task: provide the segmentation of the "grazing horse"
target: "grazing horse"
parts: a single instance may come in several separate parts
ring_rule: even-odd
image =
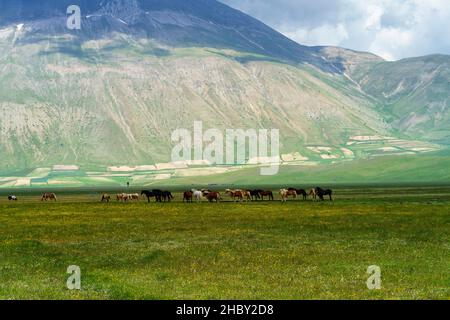
[[[164,192],[161,190],[157,189],[153,189],[152,192],[155,196],[156,200],[156,202],[163,202],[163,200]]]
[[[171,192],[167,191],[163,191],[161,194],[162,199],[165,203],[166,201],[170,202],[174,199],[174,198]]]
[[[221,198],[220,193],[216,192],[210,192],[205,195],[205,198],[210,202],[216,201],[216,203],[220,202]]]
[[[315,201],[317,198],[317,194],[315,189],[311,189],[311,190],[308,195],[308,196],[312,196],[313,201]]]
[[[329,196],[330,201],[333,201],[332,197],[333,191],[331,189],[327,189],[325,190],[319,187],[316,187],[315,190],[315,192],[317,196],[322,201],[324,201],[324,196]]]
[[[280,192],[281,200],[282,202],[286,202],[288,200],[289,196],[293,196],[291,197],[296,198],[297,196],[297,192],[295,190],[281,189]]]
[[[307,200],[308,195],[306,191],[307,190],[302,189],[298,189],[290,188],[287,190],[292,191],[296,191],[297,195],[301,195],[303,196],[303,200]]]
[[[192,203],[193,201],[193,192],[191,191],[186,191],[185,193],[184,191],[183,198],[183,202]]]
[[[53,193],[44,193],[41,199],[41,201],[42,201],[54,200],[56,203],[57,199],[57,198],[55,194]]]
[[[128,194],[128,199],[132,201],[139,201],[139,194]]]
[[[270,201],[273,201],[274,199],[273,192],[271,191],[259,191],[259,193],[261,197],[262,200],[264,200],[264,197],[268,197]]]
[[[9,195],[8,198],[9,201],[18,201],[18,198],[14,195]]]
[[[259,194],[263,191],[261,190],[252,190],[248,192],[250,192],[250,194],[251,200],[255,200],[256,201],[261,199],[261,195]]]
[[[133,201],[138,201],[139,199],[139,194],[129,194],[124,193],[120,194],[117,194],[116,199],[118,201],[124,202]]]
[[[143,196],[143,195],[147,197],[148,203],[150,203],[150,198],[156,198],[156,195],[152,192],[147,190],[143,190],[142,192],[141,190],[141,196]]]
[[[246,201],[252,201],[252,198],[251,191],[245,190],[242,191],[243,196]]]
[[[204,195],[203,192],[195,189],[192,189],[191,192],[193,193],[193,197],[195,198],[197,202],[200,202],[202,199]]]
[[[243,192],[240,190],[233,190],[227,189],[225,192],[225,194],[229,194],[233,201],[236,201],[237,198],[237,201],[243,201]]]
[[[101,202],[105,202],[109,203],[111,200],[111,196],[107,194],[103,194],[102,197],[102,198]]]

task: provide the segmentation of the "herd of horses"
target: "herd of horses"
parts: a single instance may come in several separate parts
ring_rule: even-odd
[[[303,189],[288,188],[286,189],[280,189],[279,194],[282,202],[286,202],[290,198],[302,197],[303,200],[307,200],[309,196],[314,201],[324,201],[325,197],[329,197],[329,201],[333,201],[333,191],[329,189],[323,189],[317,186],[308,192]],[[138,193],[130,194],[123,193],[117,194],[115,198],[117,202],[128,202],[139,201],[141,197],[146,197],[149,204],[153,198],[157,202],[171,202],[174,198],[171,192],[157,189],[152,190],[142,190],[140,196]],[[266,199],[273,202],[275,200],[273,191],[260,190],[226,189],[224,194],[230,197],[232,201],[236,202],[253,201],[263,201]],[[198,190],[192,189],[183,193],[183,202],[187,203],[206,201],[219,203],[223,198],[219,192],[206,189]],[[44,193],[40,201],[58,201],[55,193]],[[113,198],[107,194],[103,194],[101,201],[109,203]],[[8,201],[19,201],[16,195],[8,195]]]
[[[317,187],[312,189],[309,193],[303,189],[287,188],[289,189],[280,189],[279,194],[282,202],[286,202],[290,197],[295,199],[300,196],[306,201],[310,196],[314,201],[317,200],[324,201],[326,196],[328,196],[330,201],[333,201],[333,191],[329,189],[324,189]],[[230,197],[232,201],[238,202],[249,201],[263,201],[265,200],[274,201],[275,199],[273,191],[259,190],[226,189],[224,194]],[[192,189],[183,193],[183,202],[188,203],[205,201],[217,203],[223,200],[222,196],[219,192],[206,189],[199,190],[195,189]],[[156,202],[171,202],[174,198],[171,192],[157,189],[152,190],[145,190],[141,191],[141,196],[145,196],[150,204],[152,198],[154,198]],[[139,194],[127,194],[124,193],[116,195],[116,200],[124,202],[131,201],[139,201]],[[105,193],[102,197],[102,202],[109,202],[112,198]]]

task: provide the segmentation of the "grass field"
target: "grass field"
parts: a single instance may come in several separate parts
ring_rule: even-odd
[[[320,203],[298,201],[282,202],[199,204],[160,204],[141,202],[132,204],[100,203],[98,193],[60,195],[59,203],[41,203],[38,196],[26,195],[16,203],[8,203],[3,196],[0,202],[0,299],[450,299],[450,188],[369,189],[336,189],[336,201]],[[82,291],[70,291],[66,287],[68,265],[78,265],[81,269]],[[382,290],[368,290],[366,284],[369,265],[379,265],[382,271]]]

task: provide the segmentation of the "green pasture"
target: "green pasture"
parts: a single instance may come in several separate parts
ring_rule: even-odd
[[[335,202],[291,201],[283,205],[280,201],[243,203],[224,202],[219,204],[202,203],[184,204],[180,202],[181,194],[176,194],[176,202],[164,204],[149,203],[100,203],[99,193],[60,194],[57,203],[41,203],[37,194],[20,194],[18,203],[9,203],[3,195],[0,201],[0,299],[450,299],[450,188],[431,188],[391,188],[337,189]],[[367,268],[372,265],[380,266],[382,273],[382,290],[369,290],[366,285]],[[81,267],[81,291],[66,289],[67,268],[70,264]]]

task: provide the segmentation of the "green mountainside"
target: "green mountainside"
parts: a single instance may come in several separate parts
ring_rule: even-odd
[[[204,5],[172,0],[162,6],[158,1],[134,0],[124,11],[120,1],[109,0],[106,7],[99,1],[90,3],[97,18],[84,17],[88,29],[75,34],[53,26],[51,3],[47,1],[40,18],[30,14],[23,25],[18,18],[0,28],[0,188],[25,187],[119,185],[129,181],[136,185],[174,184],[213,179],[223,182],[235,178],[262,183],[302,180],[360,182],[366,175],[369,181],[450,181],[445,169],[446,150],[450,143],[450,56],[439,55],[388,62],[372,54],[331,47],[304,47],[293,42],[252,18],[215,2],[203,0]],[[194,121],[202,121],[204,129],[280,129],[282,170],[274,177],[255,177],[253,165],[214,167],[171,162],[172,131],[183,128],[193,131]],[[218,41],[221,33],[226,33],[227,42]],[[153,36],[156,30],[164,30],[164,35]],[[189,38],[183,28],[190,25]],[[236,39],[239,46],[226,45]],[[12,1],[7,10],[13,10],[15,5]],[[228,12],[227,19],[218,12]],[[201,35],[195,43],[195,34]]]

